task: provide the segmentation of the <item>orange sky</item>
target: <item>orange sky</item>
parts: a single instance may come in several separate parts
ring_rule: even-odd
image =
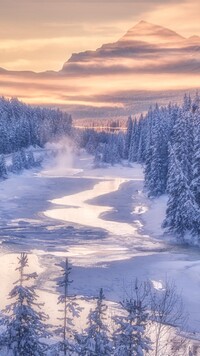
[[[200,36],[200,23],[199,19],[200,7],[200,0],[168,0],[164,1],[156,0],[152,1],[146,0],[103,0],[99,1],[93,0],[9,0],[0,0],[1,4],[0,19],[0,67],[12,70],[32,70],[37,71],[52,70],[59,70],[65,61],[70,57],[73,52],[79,52],[88,49],[95,49],[104,43],[112,42],[117,40],[131,27],[141,19],[165,26],[174,30],[187,37],[195,34]]]
[[[31,104],[47,105],[64,108],[75,117],[106,117],[118,115],[125,116],[143,111],[145,99],[145,110],[161,96],[156,93],[163,91],[167,102],[176,98],[174,93],[166,94],[166,91],[174,90],[179,91],[183,90],[198,89],[200,81],[200,38],[194,38],[189,40],[183,39],[195,35],[200,35],[200,0],[194,0],[87,0],[0,0],[0,95],[7,97],[17,97],[21,100]],[[115,45],[103,46],[102,50],[96,52],[76,55],[64,68],[62,72],[55,73],[50,70],[59,71],[72,54],[88,50],[94,50],[105,44],[118,41],[130,28],[129,35],[124,37],[116,49]],[[172,35],[166,28],[175,31],[182,36]],[[165,29],[154,26],[152,33],[151,23],[166,27]],[[164,40],[166,33],[168,34],[169,44]],[[144,19],[147,23],[137,24]],[[39,73],[24,72],[20,71],[31,71]],[[149,91],[145,95],[142,91]],[[130,45],[130,37],[133,41]]]

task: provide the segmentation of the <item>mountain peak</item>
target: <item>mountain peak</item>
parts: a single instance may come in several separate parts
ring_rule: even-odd
[[[138,22],[136,26],[137,26],[141,25],[139,26],[143,25],[141,26],[146,25],[153,25],[148,22],[143,20],[142,20]]]
[[[138,41],[154,43],[158,44],[161,43],[179,42],[185,39],[181,36],[175,32],[167,28],[147,22],[147,21],[142,20],[130,29],[128,31],[122,38],[121,40],[130,42],[131,41]]]
[[[143,20],[139,21],[134,27],[154,27],[157,26],[153,24]]]

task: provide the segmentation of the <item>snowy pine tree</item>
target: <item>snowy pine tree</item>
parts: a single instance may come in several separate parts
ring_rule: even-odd
[[[110,356],[112,353],[112,346],[108,336],[108,328],[106,324],[106,317],[107,307],[104,301],[105,298],[103,293],[103,289],[101,287],[97,300],[97,304],[95,309],[90,311],[88,318],[88,327],[83,335],[77,335],[77,339],[79,347],[78,348],[78,354],[81,356]]]
[[[23,165],[21,155],[19,151],[18,152],[14,152],[12,155],[12,172],[18,174],[23,170]]]
[[[28,168],[31,168],[35,166],[36,164],[32,150],[28,150],[27,153],[27,164]]]
[[[0,345],[1,349],[6,349],[9,354],[10,350],[14,356],[43,356],[48,347],[46,343],[42,342],[41,338],[49,337],[48,326],[43,322],[47,320],[47,315],[40,310],[43,305],[37,302],[38,297],[35,290],[35,285],[25,286],[26,282],[33,280],[37,277],[37,273],[28,274],[24,271],[27,266],[28,268],[28,259],[27,254],[22,253],[18,259],[18,267],[15,269],[19,271],[19,278],[15,283],[14,287],[9,294],[9,299],[14,301],[6,307],[4,311],[8,316],[4,322],[6,329],[0,336]]]
[[[184,241],[185,234],[189,232],[193,235],[199,235],[200,217],[200,212],[194,198],[194,196],[189,186],[187,178],[181,168],[181,164],[176,157],[175,152],[171,146],[170,148],[170,173],[168,181],[168,192],[169,196],[166,213],[166,217],[163,223],[163,227],[168,229],[166,230],[171,231],[176,233],[180,241]]]
[[[146,157],[145,178],[145,186],[148,190],[149,196],[155,197],[161,195],[165,192],[166,188],[167,181],[168,159],[168,150],[169,128],[165,118],[166,112],[160,109],[156,106],[155,110],[151,112],[152,117],[149,141],[149,145]]]
[[[191,180],[191,163],[192,163],[191,159],[193,142],[192,137],[192,121],[191,116],[189,111],[183,111],[183,109],[179,109],[176,121],[173,129],[172,136],[170,143],[172,145],[176,158],[181,166],[181,168],[189,183]]]
[[[73,281],[70,279],[71,269],[68,263],[68,259],[66,259],[64,266],[61,262],[60,266],[62,270],[62,279],[58,282],[58,286],[64,290],[58,299],[58,304],[62,306],[62,310],[61,308],[60,311],[63,315],[58,319],[62,321],[62,323],[56,331],[56,334],[61,336],[62,340],[56,345],[55,344],[54,350],[58,352],[62,351],[65,356],[72,355],[76,348],[74,340],[75,331],[74,318],[78,318],[82,309],[78,304],[75,296],[70,295],[69,288]]]
[[[20,152],[21,160],[22,164],[22,168],[24,169],[28,169],[28,167],[29,169],[27,160],[26,155],[24,149],[21,149]]]
[[[0,178],[5,179],[7,178],[7,171],[5,161],[4,155],[0,155]]]
[[[14,98],[9,100],[1,97],[0,100],[0,135],[1,139],[0,146],[0,154],[5,154],[15,152],[32,145],[40,145],[42,146],[47,142],[54,138],[57,138],[71,133],[71,127],[72,121],[71,116],[66,113],[59,110],[55,110],[37,107],[31,107],[26,105]]]
[[[200,122],[196,122],[195,128],[194,131],[194,152],[192,166],[192,179],[191,188],[193,192],[195,199],[196,202],[200,210]]]
[[[117,326],[117,328],[114,334],[114,356],[143,356],[151,350],[151,342],[149,338],[146,334],[146,329],[149,317],[145,303],[146,291],[146,285],[139,285],[136,279],[134,289],[134,297],[129,298],[124,300],[121,304],[122,308],[122,316],[115,316],[114,320]]]
[[[128,159],[129,153],[131,142],[132,132],[133,126],[133,122],[131,117],[129,117],[127,123],[127,130],[125,140],[124,157],[126,159]]]
[[[130,162],[134,162],[137,161],[137,154],[139,143],[138,125],[138,124],[135,118],[132,124],[132,129],[130,143],[128,155],[128,159]]]

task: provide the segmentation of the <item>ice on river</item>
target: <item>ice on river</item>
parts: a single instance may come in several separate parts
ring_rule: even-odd
[[[73,223],[77,223],[83,225],[89,226],[95,228],[101,228],[107,230],[110,234],[117,235],[133,235],[137,229],[130,224],[126,223],[122,223],[115,221],[108,221],[103,218],[102,214],[107,212],[112,211],[112,207],[103,206],[99,206],[94,204],[88,203],[88,200],[93,199],[99,196],[111,193],[118,190],[122,183],[126,182],[126,179],[119,179],[105,180],[94,185],[93,189],[84,191],[80,193],[66,196],[62,198],[52,200],[51,203],[58,205],[62,205],[66,207],[63,208],[52,209],[44,212],[45,215],[51,218],[58,219]]]
[[[1,243],[0,266],[0,276],[2,283],[0,305],[1,309],[5,304],[6,297],[16,277],[15,273],[17,252],[25,250],[33,254],[30,260],[31,268],[39,273],[38,286],[42,301],[47,299],[48,311],[52,314],[52,306],[56,300],[58,293],[56,286],[58,274],[55,264],[68,256],[72,265],[73,292],[79,295],[96,295],[100,287],[104,287],[105,295],[109,300],[118,301],[122,295],[124,282],[128,283],[136,277],[140,279],[150,279],[156,289],[161,289],[166,278],[174,279],[178,290],[182,291],[184,303],[189,308],[191,329],[200,330],[200,323],[197,311],[199,307],[200,281],[200,267],[199,250],[169,244],[162,234],[161,224],[165,213],[166,203],[166,197],[153,200],[148,199],[142,191],[143,187],[143,177],[142,168],[139,164],[132,167],[120,166],[92,169],[92,158],[85,154],[81,155],[71,160],[71,166],[66,166],[63,170],[47,166],[40,171],[27,171],[19,176],[13,176],[0,184],[0,237]]]

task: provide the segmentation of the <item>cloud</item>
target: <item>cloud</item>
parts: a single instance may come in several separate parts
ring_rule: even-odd
[[[0,66],[10,69],[32,70],[39,71],[51,69],[58,70],[67,59],[75,52],[79,52],[85,49],[97,49],[102,43],[113,42],[120,38],[127,29],[132,27],[135,23],[141,19],[153,20],[154,23],[162,23],[179,31],[184,34],[191,33],[191,34],[200,33],[200,26],[198,17],[199,11],[197,0],[190,0],[190,2],[183,0],[168,0],[164,1],[156,0],[129,0],[125,1],[119,0],[107,1],[63,0],[64,1],[46,0],[37,1],[33,0],[19,0],[16,7],[16,1],[12,0],[2,0],[0,16],[1,28],[0,35],[1,43],[5,44],[6,39],[10,46],[3,55],[0,60]],[[29,43],[34,45],[31,52]]]
[[[200,8],[200,4],[199,0],[184,0],[180,5],[178,1],[172,2],[167,5],[166,7],[166,3],[160,2],[158,6],[149,11],[146,19],[149,21],[173,28],[178,32],[187,37],[195,34],[200,35],[200,25],[199,18]]]
[[[173,28],[179,33],[186,36],[193,30],[191,34],[200,33],[198,14],[199,4],[196,0],[186,1],[127,1],[125,6],[125,1],[89,1],[41,1],[19,0],[17,7],[11,6],[12,0],[2,3],[0,16],[1,24],[0,40],[1,60],[0,65],[13,71],[0,70],[1,89],[0,94],[7,96],[17,96],[28,103],[58,106],[72,111],[75,116],[93,115],[96,107],[99,114],[103,116],[107,110],[108,115],[124,115],[141,107],[142,96],[137,96],[138,91],[151,90],[151,92],[195,88],[199,86],[200,72],[200,55],[198,41],[184,41],[182,48],[175,42],[183,39],[172,34],[173,43],[169,46],[165,42],[159,44],[159,39],[171,37],[169,31],[164,29],[154,36],[150,33],[138,31],[140,35],[130,43],[128,38],[121,42],[121,47],[114,43],[141,18]],[[17,73],[16,70],[22,69],[27,70],[33,69],[37,71],[52,69],[59,70],[64,62],[70,57],[72,52],[77,52],[65,66],[63,71],[57,72],[36,73],[26,72]],[[149,93],[144,105],[151,102]],[[78,53],[86,48],[91,51]],[[107,45],[101,47],[102,43],[112,43]],[[138,99],[138,105],[134,99]]]
[[[75,115],[82,115],[87,112],[87,107],[99,109],[103,113],[107,107],[109,112],[118,115],[133,109],[129,98],[126,93],[131,93],[135,91],[152,90],[152,91],[198,87],[200,76],[200,55],[198,38],[189,40],[175,36],[175,43],[174,38],[170,45],[166,41],[166,33],[171,38],[171,31],[159,29],[159,34],[157,38],[164,41],[158,45],[133,39],[130,43],[126,36],[118,42],[104,45],[96,51],[87,51],[79,54],[73,55],[62,71],[56,72],[51,71],[37,74],[32,72],[0,71],[1,89],[1,94],[5,96],[17,96],[22,100],[32,104],[40,104],[58,106],[72,110]],[[21,52],[29,43],[30,49],[30,56],[40,45],[41,56],[37,58],[42,61],[42,56],[45,46],[52,46],[51,41],[35,40],[23,40],[21,44]],[[0,44],[5,51],[13,47],[17,50],[17,40]],[[55,43],[62,46],[64,39],[54,38]],[[152,25],[142,23],[145,36],[145,25],[149,31]],[[146,40],[153,39],[147,35]],[[153,30],[157,31],[157,27],[153,26]],[[78,105],[77,111],[73,108]]]

